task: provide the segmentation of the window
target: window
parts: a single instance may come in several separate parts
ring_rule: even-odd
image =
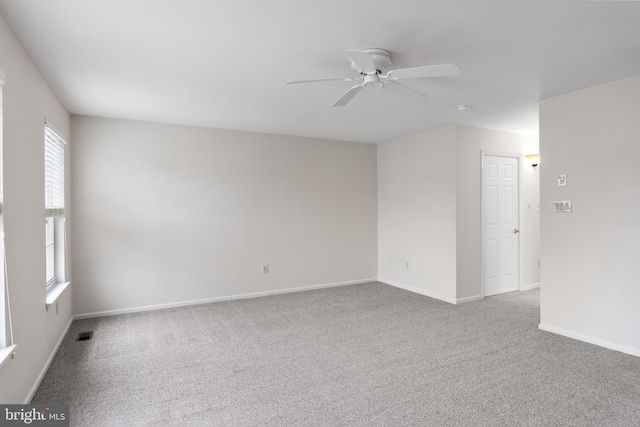
[[[55,217],[46,217],[45,234],[46,265],[46,282],[48,286],[55,282],[56,277],[55,274],[55,240],[54,236],[55,224]]]
[[[4,238],[3,203],[3,163],[3,133],[2,120],[3,116],[2,111],[2,90],[4,83],[4,70],[0,67],[0,366],[12,354],[15,348],[12,329],[10,307],[8,282],[6,271],[6,264]]]
[[[49,123],[45,122],[44,143],[44,153],[45,163],[44,167],[45,177],[44,187],[45,191],[45,235],[46,273],[45,282],[47,289],[47,307],[51,305],[68,284],[66,280],[66,265],[65,254],[66,250],[65,209],[65,166],[65,148],[66,144],[60,134]]]

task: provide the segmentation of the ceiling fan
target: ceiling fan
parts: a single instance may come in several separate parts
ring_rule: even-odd
[[[359,50],[346,50],[351,60],[351,67],[361,75],[357,77],[328,78],[309,80],[286,81],[286,84],[294,84],[333,81],[357,81],[361,82],[350,89],[339,98],[332,106],[337,107],[345,105],[367,86],[383,88],[389,87],[403,88],[415,94],[426,98],[426,95],[397,81],[407,79],[458,75],[461,71],[456,63],[413,67],[391,70],[384,74],[384,70],[391,65],[391,55],[387,50],[376,48]]]

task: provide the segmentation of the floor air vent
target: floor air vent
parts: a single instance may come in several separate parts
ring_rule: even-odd
[[[90,332],[83,332],[79,333],[76,341],[86,341],[91,339],[93,334],[93,331],[88,331]]]

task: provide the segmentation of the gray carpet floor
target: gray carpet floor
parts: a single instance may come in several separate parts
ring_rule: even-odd
[[[70,403],[72,426],[176,425],[249,426],[405,426],[640,426],[640,358],[539,331],[539,291],[510,293],[467,304],[455,306],[378,283],[372,283],[266,297],[75,321],[31,403]],[[75,341],[78,332],[95,331],[91,341]]]

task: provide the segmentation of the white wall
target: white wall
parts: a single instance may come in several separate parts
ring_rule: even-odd
[[[456,157],[455,126],[448,126],[387,142],[378,144],[378,270],[381,281],[447,301],[456,302]]]
[[[527,135],[456,125],[457,191],[457,299],[463,299],[481,296],[481,233],[482,229],[481,214],[481,150],[522,155],[538,152],[538,135]],[[522,186],[521,203],[522,221],[520,225],[522,245],[522,284],[524,289],[539,285],[539,270],[538,266],[540,233],[539,227],[540,215],[536,208],[539,201],[539,171],[523,160],[522,165]],[[532,209],[527,211],[527,203],[531,203]]]
[[[67,288],[58,301],[58,311],[53,307],[48,313],[45,308],[44,189],[44,119],[46,118],[67,137],[67,163],[70,157],[72,144],[69,138],[69,116],[44,79],[1,13],[0,16],[0,66],[6,70],[6,83],[3,89],[4,183],[4,218],[7,265],[15,341],[18,346],[16,359],[7,361],[0,369],[0,403],[21,403],[30,398],[33,389],[71,318],[71,288]],[[68,222],[72,223],[70,211]]]
[[[481,153],[483,149],[507,153],[522,154],[538,152],[538,137],[456,125],[425,132],[378,145],[379,275],[381,281],[454,303],[481,297]],[[523,288],[537,286],[539,279],[538,261],[539,257],[539,213],[536,209],[539,198],[539,171],[524,163],[523,170],[522,224],[523,254]],[[532,204],[532,211],[526,209],[528,201]]]
[[[640,236],[640,169],[637,164],[640,157],[640,76],[629,78],[543,101],[540,108],[542,184],[541,301],[541,328],[640,356],[640,263],[638,259]],[[553,200],[573,200],[573,214],[554,214],[551,209]],[[567,187],[557,187],[557,176],[561,173],[567,173]]]
[[[377,278],[376,145],[86,117],[72,116],[72,130],[75,146],[72,166],[75,252],[74,279],[77,284],[74,294],[75,313],[83,314],[275,291],[284,289],[373,279]],[[262,275],[261,264],[269,264],[270,272]]]

